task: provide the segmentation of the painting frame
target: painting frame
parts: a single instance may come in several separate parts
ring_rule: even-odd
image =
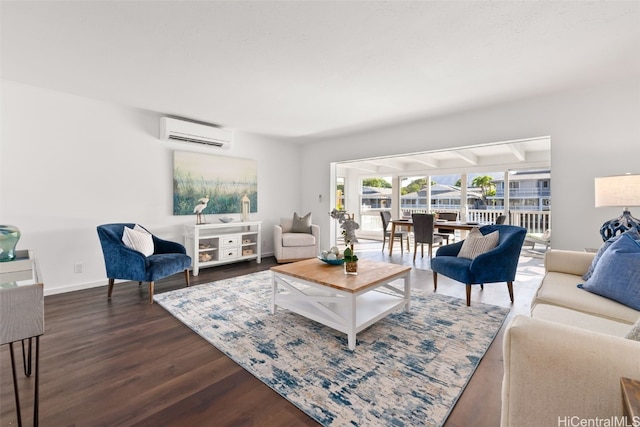
[[[173,215],[195,215],[194,209],[203,197],[208,199],[207,205],[202,214],[233,214],[242,212],[242,199],[244,195],[248,195],[250,202],[250,213],[257,213],[258,206],[257,167],[257,160],[251,159],[222,156],[198,152],[182,151],[175,150],[173,154]]]

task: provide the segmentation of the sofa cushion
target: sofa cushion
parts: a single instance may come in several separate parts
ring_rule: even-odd
[[[633,324],[640,315],[640,312],[617,302],[583,290],[576,287],[581,281],[581,277],[577,275],[551,271],[547,273],[544,278],[541,286],[540,286],[532,303],[532,311],[537,304],[549,304],[564,307],[585,313],[619,321],[629,324]]]
[[[497,230],[485,235],[482,234],[479,229],[474,228],[463,242],[461,249],[457,256],[463,258],[474,259],[478,256],[489,251],[497,246],[499,239],[499,233]]]
[[[132,229],[126,226],[125,226],[123,230],[122,242],[128,247],[140,252],[148,257],[154,253],[154,245],[152,235],[146,230],[137,224]]]
[[[592,275],[595,268],[598,262],[604,253],[613,243],[619,239],[624,235],[630,235],[634,240],[639,241],[640,239],[640,234],[636,228],[632,228],[623,233],[616,236],[612,237],[606,241],[604,243],[598,250],[588,270],[583,276],[583,280],[589,280]]]
[[[316,242],[315,236],[311,234],[303,233],[283,233],[282,238],[282,247],[293,247],[310,246],[314,246]]]
[[[634,309],[640,310],[640,243],[632,238],[630,234],[624,233],[621,238],[611,244],[609,248],[604,252],[597,263],[590,279],[580,286],[584,290],[609,298]]]
[[[536,318],[550,321],[568,326],[579,328],[614,336],[624,337],[629,331],[630,326],[629,323],[587,314],[573,309],[546,304],[537,304],[533,309],[531,315]]]
[[[638,319],[631,329],[625,336],[625,338],[637,341],[640,341],[640,318],[638,318]]]
[[[294,212],[291,230],[292,233],[311,233],[311,223],[312,221],[311,212],[302,217],[301,217],[295,212]]]

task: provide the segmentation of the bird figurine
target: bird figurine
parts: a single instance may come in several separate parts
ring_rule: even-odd
[[[204,210],[207,206],[209,199],[208,195],[205,197],[198,199],[198,203],[195,207],[193,213],[195,213],[197,217],[196,220],[196,225],[202,224],[206,224],[206,219],[204,216],[203,212]]]

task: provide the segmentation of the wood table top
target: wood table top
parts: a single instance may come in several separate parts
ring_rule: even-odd
[[[316,258],[297,262],[270,267],[272,271],[312,282],[340,290],[353,293],[391,281],[406,275],[411,269],[411,267],[395,264],[364,260],[358,260],[358,275],[349,275],[345,274],[342,265],[331,265],[323,262]]]
[[[489,225],[489,223],[471,222],[456,221],[438,220],[434,220],[434,227],[437,228],[464,230],[468,231],[472,229],[481,227],[485,225]],[[392,219],[392,224],[400,226],[412,226],[413,224],[412,219]]]
[[[631,379],[622,377],[621,379],[621,383],[623,398],[624,409],[626,414],[632,419],[638,419],[635,417],[640,417],[640,380]]]

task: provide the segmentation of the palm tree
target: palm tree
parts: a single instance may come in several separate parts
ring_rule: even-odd
[[[482,198],[486,205],[487,196],[495,194],[495,185],[491,176],[484,176],[479,176],[475,177],[472,181],[472,186],[480,188],[482,193]]]

